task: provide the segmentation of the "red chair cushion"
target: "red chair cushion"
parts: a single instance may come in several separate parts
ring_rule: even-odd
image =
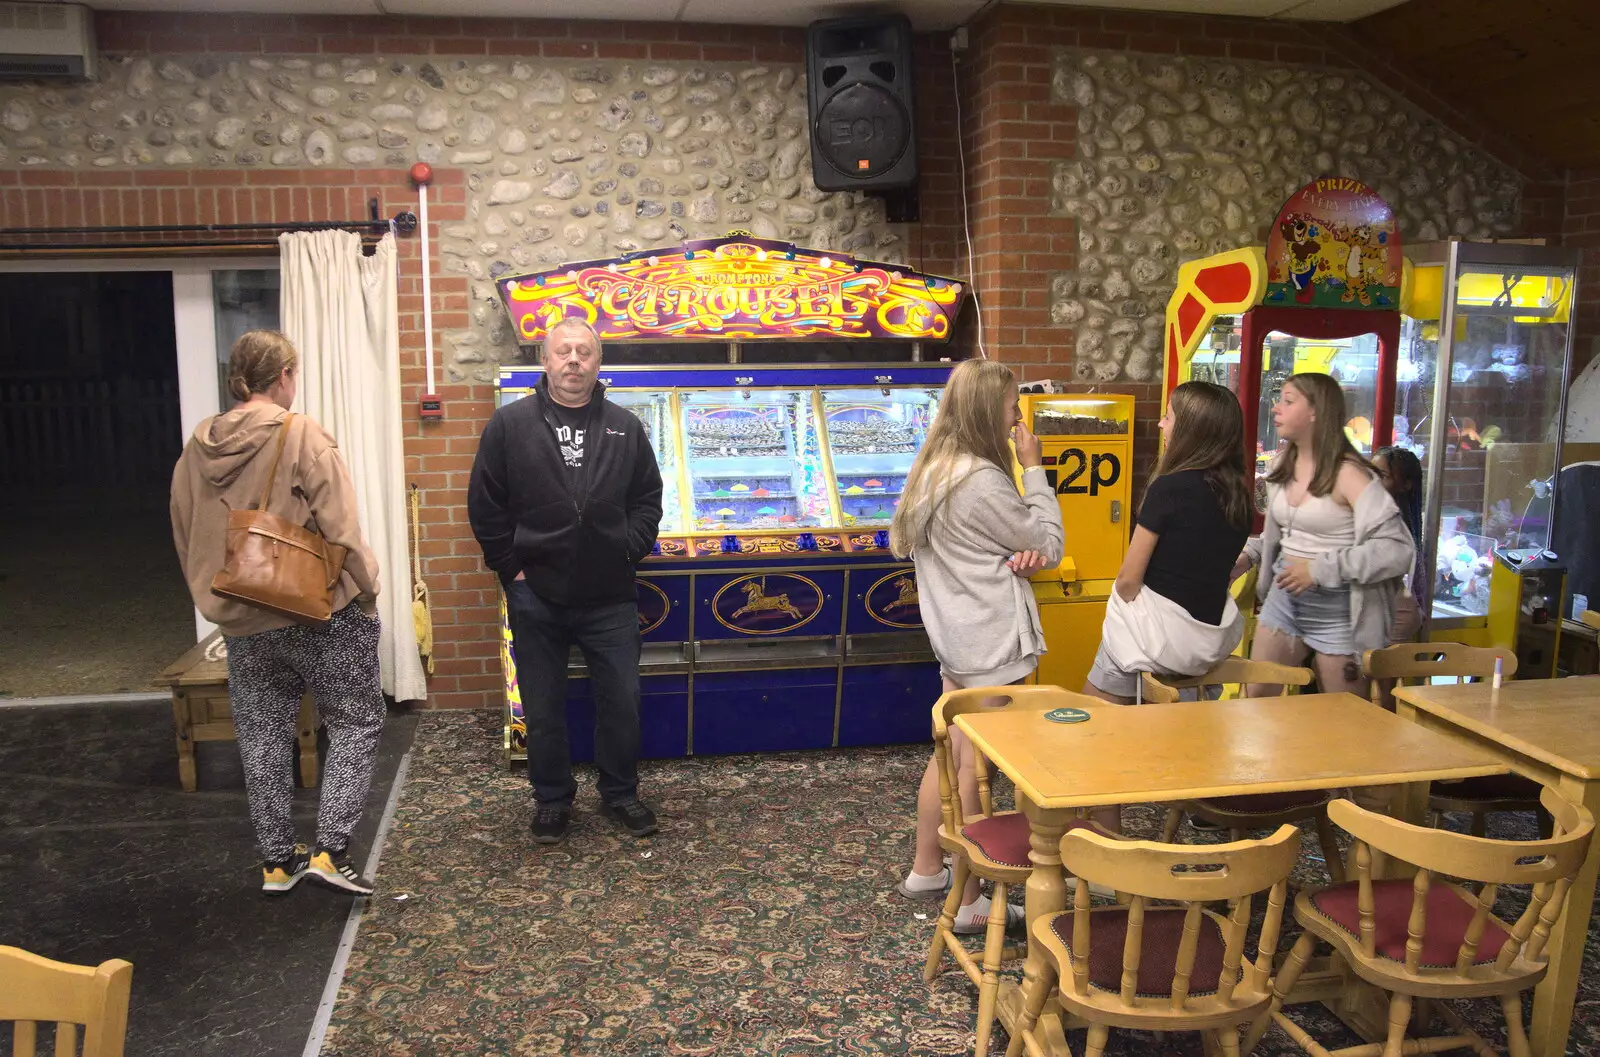
[[[1326,790],[1309,790],[1264,794],[1244,795],[1211,798],[1195,801],[1197,805],[1232,814],[1250,814],[1271,815],[1303,808],[1310,809],[1329,802],[1333,797],[1333,792]]]
[[[1469,778],[1454,782],[1438,783],[1433,787],[1434,794],[1441,797],[1458,800],[1489,801],[1519,800],[1537,802],[1543,789],[1536,781],[1514,773]]]
[[[978,847],[985,857],[1001,865],[1025,868],[1031,867],[1030,852],[1030,827],[1025,816],[1018,811],[984,818],[964,826],[961,831],[962,835]],[[1075,819],[1067,827],[1068,831],[1092,824],[1086,820]]]
[[[1137,995],[1148,997],[1170,996],[1183,930],[1185,910],[1175,907],[1147,907],[1144,918],[1140,963],[1136,986]],[[1089,982],[1099,990],[1120,992],[1124,949],[1128,928],[1128,909],[1120,907],[1092,912],[1090,923]],[[1189,995],[1201,996],[1215,993],[1222,975],[1225,943],[1220,927],[1212,917],[1202,914],[1194,967],[1190,977]],[[1071,952],[1072,930],[1075,911],[1058,914],[1051,919],[1051,928]],[[1063,966],[1063,976],[1072,970]]]
[[[1436,883],[1429,887],[1426,909],[1426,925],[1420,964],[1429,968],[1453,967],[1475,907],[1446,884]],[[1395,879],[1373,882],[1375,950],[1381,957],[1404,963],[1414,889],[1412,881]],[[1359,941],[1358,882],[1351,882],[1319,891],[1310,897],[1317,910]],[[1493,962],[1504,944],[1511,941],[1511,935],[1490,917],[1477,949],[1474,964]]]
[[[1009,813],[987,817],[963,826],[961,832],[963,837],[975,844],[987,859],[1006,866],[1025,867],[1030,866],[1030,828],[1026,817],[1020,813]]]

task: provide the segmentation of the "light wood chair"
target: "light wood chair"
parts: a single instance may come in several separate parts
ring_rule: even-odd
[[[1326,805],[1340,793],[1336,790],[1313,790],[1294,792],[1229,796],[1186,801],[1169,807],[1162,834],[1163,841],[1170,843],[1176,839],[1184,815],[1194,815],[1229,831],[1232,840],[1241,840],[1247,832],[1293,825],[1309,819],[1315,822],[1318,838],[1332,880],[1336,883],[1344,879],[1343,867],[1332,827],[1326,817]],[[1280,696],[1287,696],[1291,688],[1305,687],[1313,681],[1314,674],[1310,669],[1230,656],[1204,675],[1179,679],[1157,678],[1146,672],[1142,676],[1145,699],[1155,703],[1178,702],[1181,690],[1231,684],[1265,683],[1281,685]]]
[[[1045,955],[1046,964],[1036,979],[1026,982],[1021,1018],[1007,1050],[1008,1057],[1045,1052],[1034,1030],[1045,1002],[1059,977],[1059,1001],[1064,1011],[1089,1022],[1086,1057],[1101,1057],[1112,1026],[1155,1031],[1197,1031],[1210,1033],[1226,1057],[1239,1057],[1238,1024],[1264,1016],[1272,996],[1269,984],[1286,899],[1287,879],[1299,853],[1299,831],[1287,824],[1265,839],[1206,846],[1115,840],[1082,829],[1068,832],[1061,842],[1062,864],[1083,880],[1109,885],[1131,897],[1128,905],[1090,909],[1088,884],[1079,884],[1073,910],[1040,916],[1031,926],[1031,939]],[[1243,960],[1254,895],[1267,891],[1266,910],[1255,959],[1246,965]],[[1205,909],[1205,902],[1228,900],[1227,917]],[[1152,900],[1178,901],[1179,907],[1150,905]]]
[[[1292,687],[1297,689],[1310,685],[1315,675],[1310,669],[1230,655],[1213,668],[1199,676],[1187,677],[1154,676],[1150,673],[1142,673],[1143,700],[1152,703],[1173,703],[1182,700],[1182,691],[1234,684],[1265,683],[1282,685],[1280,696],[1287,695]]]
[[[119,1057],[123,1055],[133,966],[125,960],[113,959],[92,967],[53,961],[14,947],[0,946],[0,1021],[13,1021],[13,1054],[17,1057],[34,1057],[37,1038],[37,1022],[55,1022],[55,1053],[60,1057],[77,1054],[78,1026],[83,1025],[82,1057]]]
[[[980,808],[977,817],[965,817],[961,801],[955,755],[950,746],[950,727],[956,716],[996,708],[1018,707],[1041,710],[1071,704],[1076,697],[1057,686],[1010,686],[962,689],[943,695],[933,708],[933,739],[939,777],[942,818],[939,834],[940,844],[952,857],[952,879],[926,959],[924,978],[930,985],[938,974],[946,950],[979,991],[975,1053],[986,1054],[995,1016],[1001,963],[1025,956],[1026,948],[1005,946],[1007,894],[1011,886],[1025,883],[1031,872],[1031,828],[1021,811],[994,811],[988,765],[981,753],[973,752]],[[981,966],[961,943],[953,925],[968,878],[974,874],[993,883],[993,890]],[[1091,822],[1079,821],[1073,825],[1093,828]],[[989,704],[993,699],[1006,699],[1002,705]]]
[[[1434,1000],[1498,997],[1506,1020],[1510,1057],[1530,1057],[1520,995],[1543,979],[1547,966],[1546,943],[1566,904],[1568,890],[1587,853],[1595,822],[1589,811],[1545,789],[1542,802],[1555,818],[1558,836],[1533,842],[1490,840],[1407,824],[1339,799],[1330,806],[1331,817],[1355,838],[1356,881],[1298,895],[1293,914],[1305,930],[1278,974],[1269,1013],[1254,1024],[1244,1046],[1248,1050],[1274,1021],[1312,1057],[1383,1057],[1469,1048],[1484,1056],[1497,1053],[1452,1008]],[[1292,990],[1319,940],[1328,943],[1357,977],[1390,993],[1387,1041],[1328,1051],[1282,1012],[1283,998]],[[1532,885],[1528,907],[1512,925],[1490,912],[1501,885]],[[1419,867],[1414,879],[1373,880],[1374,851]],[[1419,1038],[1406,1035],[1415,1009],[1419,1032],[1426,1032],[1435,1012],[1456,1032],[1445,1037]],[[1481,883],[1477,893],[1441,876]]]
[[[1453,678],[1458,684],[1470,678],[1485,679],[1493,677],[1496,659],[1501,662],[1503,678],[1512,678],[1518,666],[1514,650],[1495,647],[1475,647],[1453,642],[1403,643],[1384,649],[1367,651],[1363,657],[1363,671],[1372,681],[1372,699],[1381,705],[1389,685]],[[1504,811],[1539,811],[1542,788],[1537,782],[1514,773],[1466,779],[1434,785],[1429,808],[1435,813],[1462,812],[1471,815],[1471,834],[1480,837],[1486,834],[1488,814]],[[1548,835],[1548,817],[1541,814],[1541,826]]]

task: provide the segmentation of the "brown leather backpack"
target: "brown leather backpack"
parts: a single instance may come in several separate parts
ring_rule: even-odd
[[[332,616],[332,592],[341,575],[347,548],[329,543],[323,536],[266,510],[293,415],[283,417],[269,474],[255,509],[229,510],[223,568],[213,577],[211,592],[252,605],[309,625],[325,625]]]

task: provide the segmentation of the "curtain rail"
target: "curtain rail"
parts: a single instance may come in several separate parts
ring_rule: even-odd
[[[119,248],[133,246],[180,248],[191,245],[217,245],[203,240],[172,239],[156,242],[139,241],[87,244],[70,242],[12,243],[13,239],[31,236],[44,236],[64,239],[93,236],[190,235],[211,235],[221,237],[234,233],[274,231],[287,232],[349,229],[376,236],[386,233],[392,228],[403,237],[415,232],[418,222],[415,213],[404,209],[388,219],[380,218],[377,198],[369,199],[369,217],[361,220],[345,220],[219,224],[168,224],[164,225],[0,228],[0,249],[11,250],[73,248]]]

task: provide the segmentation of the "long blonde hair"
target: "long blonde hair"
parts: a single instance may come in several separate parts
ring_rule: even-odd
[[[1015,401],[1017,382],[1011,369],[990,360],[970,359],[955,366],[942,395],[940,405],[906,479],[904,489],[890,526],[890,548],[897,557],[907,558],[916,547],[927,544],[928,532],[935,510],[961,478],[951,479],[964,465],[974,469],[983,462],[989,462],[1009,475],[1012,458],[1005,421],[1008,407]]]
[[[1284,386],[1293,386],[1309,404],[1316,417],[1310,433],[1313,471],[1307,490],[1310,496],[1326,496],[1333,492],[1341,467],[1348,460],[1372,473],[1371,465],[1355,448],[1345,432],[1346,408],[1343,391],[1338,382],[1327,374],[1308,372],[1295,374],[1284,380]],[[1299,445],[1289,440],[1265,479],[1276,485],[1285,485],[1293,480]]]

